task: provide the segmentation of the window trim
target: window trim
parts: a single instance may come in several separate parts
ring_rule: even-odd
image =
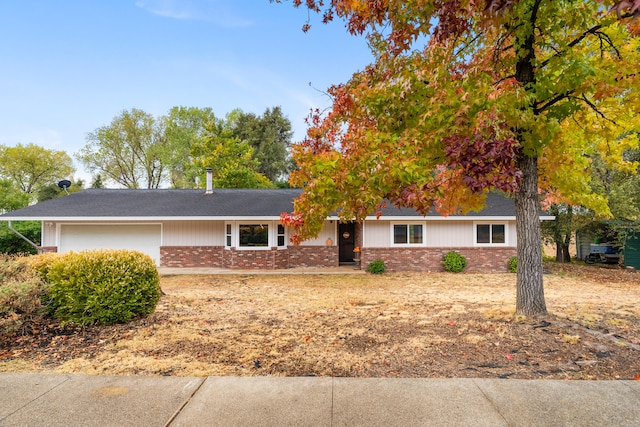
[[[225,236],[224,239],[224,245],[226,249],[231,249],[234,245],[234,224],[231,222],[225,222],[224,227]]]
[[[390,247],[422,247],[426,246],[426,223],[422,221],[396,221],[390,223]],[[421,226],[422,230],[422,242],[418,243],[409,243],[410,230],[410,226],[417,225]],[[395,243],[395,225],[407,226],[407,243]]]
[[[287,243],[287,227],[282,224],[278,222],[277,221],[274,225],[275,239],[276,247],[281,248],[285,248],[288,246]],[[280,237],[283,237],[283,243],[281,246],[279,243]],[[280,227],[282,227],[282,233],[280,233]]]
[[[273,221],[261,221],[258,220],[254,221],[237,221],[234,231],[234,235],[236,236],[236,242],[235,247],[239,250],[270,250],[272,246],[273,240],[272,231],[273,233]],[[241,246],[240,231],[240,227],[244,225],[257,226],[261,225],[265,225],[267,228],[267,244],[264,246]]]
[[[474,246],[478,246],[485,247],[489,246],[494,247],[500,247],[509,246],[509,223],[501,221],[474,221],[473,226],[473,238]],[[478,243],[478,225],[490,225],[489,229],[490,237],[491,242],[487,243]],[[502,225],[504,228],[504,243],[493,243],[493,231],[491,225]]]
[[[260,251],[265,250],[269,250],[276,248],[279,250],[288,248],[288,227],[282,225],[279,221],[269,220],[263,220],[259,219],[251,220],[243,219],[245,220],[225,221],[223,232],[224,232],[224,248],[228,250],[232,249],[239,250]],[[240,246],[240,227],[244,225],[264,225],[268,227],[268,244],[265,246]],[[226,230],[229,226],[231,229],[231,246],[227,245],[229,235]],[[278,245],[279,236],[284,238],[284,245]],[[279,225],[283,227],[283,234],[278,232]]]

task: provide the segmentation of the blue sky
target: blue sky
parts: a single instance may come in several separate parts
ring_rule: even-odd
[[[364,38],[348,35],[341,21],[323,25],[318,16],[311,15],[312,28],[307,34],[300,31],[308,16],[306,9],[294,9],[288,1],[278,5],[265,0],[41,0],[2,1],[0,11],[0,144],[34,143],[47,148],[66,151],[71,156],[85,145],[86,134],[108,123],[124,109],[139,108],[155,116],[166,114],[172,106],[211,107],[217,116],[222,117],[234,108],[261,115],[266,108],[279,105],[292,122],[295,140],[303,138],[305,129],[304,119],[311,108],[330,106],[330,100],[320,92],[332,84],[346,81],[356,71],[364,68],[372,59]],[[78,178],[88,178],[77,161]]]

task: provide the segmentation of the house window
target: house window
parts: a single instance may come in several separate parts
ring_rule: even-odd
[[[506,244],[506,229],[505,224],[476,224],[476,244]]]
[[[226,247],[231,247],[232,245],[232,224],[228,223],[226,224],[225,233],[225,243]]]
[[[404,245],[423,244],[424,240],[423,225],[421,224],[393,224],[393,245]]]
[[[269,244],[269,228],[268,224],[239,224],[239,247],[267,247]]]
[[[285,229],[285,228],[282,224],[278,224],[277,227],[277,245],[278,247],[282,247],[286,246]]]

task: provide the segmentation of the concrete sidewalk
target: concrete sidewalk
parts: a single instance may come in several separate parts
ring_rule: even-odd
[[[212,377],[207,378],[55,375],[0,373],[0,426],[586,426],[640,426],[640,381],[572,381],[473,379],[372,379],[338,378]]]

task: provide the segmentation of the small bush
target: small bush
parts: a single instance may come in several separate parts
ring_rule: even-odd
[[[368,265],[367,270],[369,273],[376,274],[380,274],[384,273],[386,268],[383,260],[378,259],[373,261]]]
[[[467,260],[464,256],[457,252],[452,251],[445,254],[443,259],[443,263],[446,270],[450,272],[456,272],[454,273],[460,272],[464,269],[467,264]]]
[[[510,258],[508,262],[508,268],[509,272],[516,273],[517,271],[517,256],[514,256]]]
[[[0,255],[0,335],[8,334],[18,331],[27,332],[46,315],[46,309],[42,302],[48,287],[35,270],[30,267],[28,261],[24,258],[18,258],[4,255]]]
[[[28,262],[31,268],[38,272],[43,279],[46,279],[48,273],[53,263],[58,257],[63,255],[53,252],[49,253],[45,253],[34,256],[28,258]]]
[[[72,252],[55,257],[42,263],[46,272],[46,279],[51,285],[48,295],[51,313],[65,323],[71,323],[80,325],[126,323],[136,316],[150,314],[155,308],[161,294],[158,272],[154,262],[149,256],[135,251],[117,250],[97,250],[76,253]]]

